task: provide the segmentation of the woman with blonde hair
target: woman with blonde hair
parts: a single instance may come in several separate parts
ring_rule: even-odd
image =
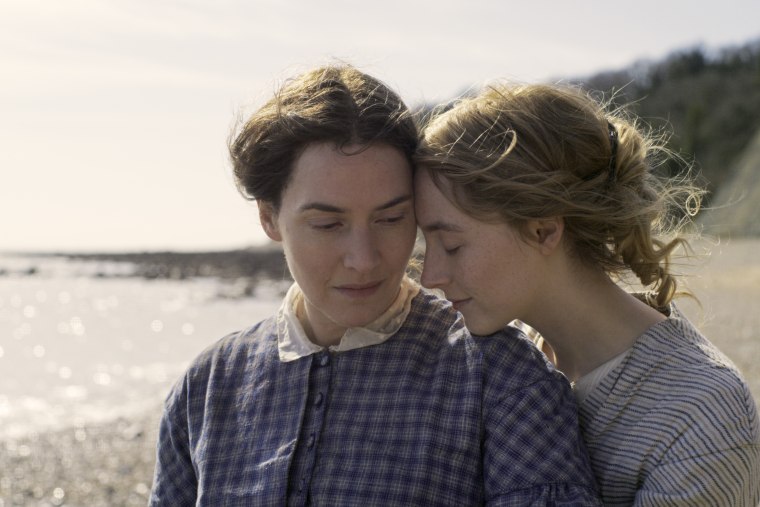
[[[428,124],[417,158],[419,167],[415,176],[416,215],[427,242],[422,285],[443,290],[472,333],[490,336],[517,318],[539,332],[557,366],[574,385],[581,426],[604,505],[707,505],[756,506],[760,500],[760,431],[755,403],[737,368],[682,315],[672,301],[678,285],[669,263],[674,250],[686,242],[675,227],[699,206],[700,191],[686,181],[660,180],[651,171],[665,150],[637,124],[574,87],[557,85],[497,85],[459,102]],[[627,292],[615,280],[634,274],[647,291],[637,294]]]

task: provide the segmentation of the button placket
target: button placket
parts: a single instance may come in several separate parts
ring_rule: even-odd
[[[313,356],[310,370],[309,391],[304,410],[300,434],[291,469],[292,476],[291,483],[291,492],[297,496],[290,498],[289,505],[302,504],[308,496],[313,472],[315,468],[319,437],[324,420],[326,404],[326,397],[329,389],[331,357],[328,351],[323,351]]]

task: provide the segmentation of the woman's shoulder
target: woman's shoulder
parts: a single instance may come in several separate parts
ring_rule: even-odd
[[[528,388],[544,389],[546,385],[555,384],[555,388],[570,391],[570,384],[566,377],[560,372],[555,367],[537,347],[533,341],[519,328],[513,325],[509,325],[493,334],[486,336],[474,336],[473,338],[483,356],[484,371],[491,383],[506,393],[510,391],[521,390]]]
[[[524,361],[528,363],[544,366],[553,370],[554,368],[552,364],[540,350],[532,338],[527,335],[523,329],[511,324],[490,335],[473,337],[481,344],[481,347],[491,360],[496,361],[505,361],[510,362],[516,360]]]
[[[628,367],[639,369],[640,375],[666,382],[681,380],[694,382],[693,388],[697,390],[705,390],[705,385],[700,385],[700,381],[717,386],[746,388],[746,383],[734,363],[711,342],[684,316],[674,308],[670,317],[649,329],[634,345],[628,361]]]
[[[512,325],[507,326],[495,333],[485,336],[472,335],[467,329],[461,314],[457,313],[448,301],[425,289],[421,289],[415,298],[405,327],[410,334],[403,339],[411,338],[422,343],[437,355],[446,354],[453,350],[459,351],[482,364],[484,373],[495,381],[524,385],[546,380],[557,381],[565,381],[564,375],[555,370],[553,366],[522,330]]]
[[[437,338],[442,341],[448,340],[452,338],[459,339],[463,337],[461,330],[464,326],[461,316],[454,310],[451,303],[434,292],[421,287],[412,300],[411,307],[406,319],[402,327],[402,331],[419,336],[425,336],[427,340]]]
[[[628,404],[647,405],[650,420],[668,421],[671,426],[680,420],[684,425],[678,430],[685,435],[698,433],[697,439],[717,431],[726,441],[725,446],[746,442],[758,442],[759,436],[757,407],[748,385],[736,366],[714,345],[708,340],[682,315],[676,312],[671,317],[650,329],[635,345],[625,363],[616,388],[622,396],[628,396]]]
[[[203,382],[210,376],[212,371],[218,373],[227,372],[231,375],[237,375],[240,370],[251,367],[256,357],[269,355],[277,352],[276,317],[270,317],[245,329],[230,333],[224,336],[208,346],[191,362],[186,372],[185,377],[188,381]]]
[[[251,391],[251,379],[264,379],[273,374],[272,365],[277,365],[276,319],[272,317],[243,330],[228,334],[206,348],[194,359],[184,373],[176,381],[166,397],[165,410],[168,415],[176,420],[186,420],[185,424],[198,427],[204,424],[206,411],[211,406],[216,406],[216,412],[227,412],[238,403],[240,395]]]

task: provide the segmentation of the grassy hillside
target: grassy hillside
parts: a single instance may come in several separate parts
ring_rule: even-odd
[[[722,185],[713,199],[711,209],[708,209],[702,218],[702,223],[707,234],[724,237],[751,236],[760,236],[760,131],[758,131],[735,165],[731,179]]]
[[[663,128],[671,133],[670,147],[695,164],[707,183],[708,189],[714,196],[724,184],[729,181],[743,152],[760,128],[760,39],[740,47],[725,48],[718,51],[708,51],[700,47],[678,51],[658,62],[641,62],[623,70],[601,73],[579,81],[587,88],[615,95],[615,103],[625,105],[655,128]],[[673,165],[670,170],[674,172],[678,169]]]

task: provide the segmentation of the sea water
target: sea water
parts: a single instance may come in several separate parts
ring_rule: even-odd
[[[225,283],[211,278],[184,280],[145,280],[130,275],[135,266],[124,263],[76,262],[60,258],[7,257],[0,257],[0,440],[67,427],[90,425],[157,409],[172,385],[198,353],[227,333],[247,327],[272,314],[279,305],[281,289],[263,286],[256,297],[238,298],[223,297]]]

